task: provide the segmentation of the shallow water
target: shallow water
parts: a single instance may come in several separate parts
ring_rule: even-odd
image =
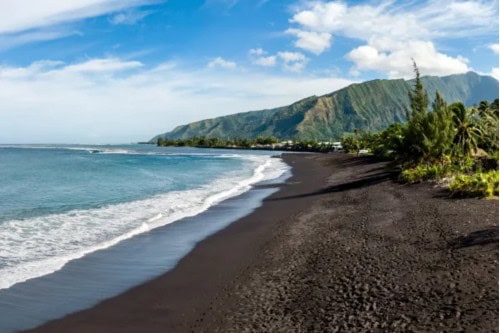
[[[280,159],[270,158],[270,153],[262,152],[159,148],[147,146],[130,146],[84,147],[78,146],[48,147],[0,147],[0,177],[2,184],[0,191],[0,289],[0,331],[9,331],[32,327],[48,320],[92,305],[162,273],[171,268],[200,241],[235,220],[251,212],[273,189],[250,190],[253,183],[279,178],[288,170]]]

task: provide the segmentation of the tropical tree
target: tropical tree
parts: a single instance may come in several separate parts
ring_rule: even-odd
[[[446,103],[439,93],[437,91],[433,104],[433,108],[432,112],[428,113],[423,120],[423,138],[424,140],[422,144],[426,155],[426,159],[432,162],[442,162],[445,156],[451,153],[453,140],[455,133],[455,129],[453,125],[451,109],[448,108]]]
[[[427,93],[424,88],[420,77],[420,73],[416,63],[413,59],[414,72],[415,74],[415,82],[414,89],[408,93],[410,102],[411,115],[408,115],[409,112],[407,110],[407,116],[414,116],[418,114],[423,114],[427,113],[428,103],[428,98]]]
[[[359,138],[356,136],[351,135],[347,135],[342,138],[341,141],[342,146],[346,152],[358,152],[361,148],[361,144]]]
[[[429,163],[441,162],[445,156],[451,152],[452,143],[454,136],[454,131],[452,119],[452,115],[441,95],[437,91],[432,106],[432,111],[427,113],[427,108],[428,102],[427,95],[421,83],[418,69],[415,64],[416,82],[413,91],[409,93],[411,107],[412,111],[406,127],[404,127],[402,143],[398,146],[397,154],[401,159],[413,164],[422,162]]]
[[[414,60],[413,62],[415,77],[415,83],[412,91],[408,92],[411,110],[405,109],[407,120],[407,125],[404,132],[403,138],[403,143],[397,155],[403,160],[410,161],[418,161],[423,154],[421,147],[421,143],[423,140],[421,128],[422,126],[422,121],[427,111],[427,106],[428,102],[427,95],[420,78],[420,72]]]
[[[394,123],[381,132],[374,136],[373,144],[370,148],[373,153],[380,158],[400,160],[401,158],[400,154],[404,150],[403,145],[405,126],[399,123]]]
[[[484,101],[481,101],[478,107],[478,111],[480,116],[481,116],[486,113],[489,109],[489,105],[488,101],[482,100]]]
[[[483,101],[478,108],[479,114],[479,120],[482,134],[478,144],[479,147],[483,149],[490,154],[494,155],[498,155],[499,143],[499,124],[498,103],[498,99],[492,103],[488,105],[487,102]],[[487,105],[485,108],[485,104]]]
[[[461,102],[456,102],[450,106],[453,122],[456,130],[453,142],[456,148],[456,152],[462,156],[467,157],[477,150],[479,140],[480,140],[482,133],[476,114],[476,110],[472,108],[467,109]]]

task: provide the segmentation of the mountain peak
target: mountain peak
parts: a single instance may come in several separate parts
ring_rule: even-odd
[[[377,79],[353,84],[334,92],[321,96],[310,96],[286,106],[258,111],[247,112],[198,121],[190,124],[179,126],[169,132],[154,137],[150,142],[155,142],[160,137],[167,139],[183,139],[196,136],[230,138],[254,138],[260,136],[274,136],[281,139],[290,139],[294,138],[319,140],[338,139],[345,133],[360,129],[370,131],[380,130],[393,123],[405,121],[404,109],[408,107],[408,92],[411,88],[411,80],[398,79],[392,80]],[[496,79],[470,71],[463,74],[455,74],[443,77],[429,76],[422,77],[422,82],[429,96],[434,96],[436,91],[440,92],[444,99],[448,102],[462,101],[467,107],[477,104],[482,100],[491,101],[498,97],[499,84]]]

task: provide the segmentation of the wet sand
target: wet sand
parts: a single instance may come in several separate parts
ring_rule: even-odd
[[[429,184],[403,185],[393,181],[394,174],[386,169],[386,164],[365,157],[357,158],[342,154],[321,155],[289,154],[284,159],[293,167],[293,176],[256,211],[203,241],[171,271],[151,281],[88,309],[48,323],[33,331],[40,332],[293,332],[454,331],[498,331],[498,200],[450,199],[444,191]]]

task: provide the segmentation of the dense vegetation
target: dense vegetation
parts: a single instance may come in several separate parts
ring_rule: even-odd
[[[296,151],[319,152],[327,152],[335,150],[335,147],[330,143],[325,143],[309,140],[291,140],[283,142],[279,142],[275,137],[259,137],[255,139],[224,139],[216,138],[194,137],[193,138],[172,140],[160,138],[157,139],[157,146],[169,146],[182,147],[186,146],[191,147],[206,148],[249,149],[264,149]]]
[[[299,101],[288,106],[259,111],[248,112],[204,120],[177,127],[172,131],[153,138],[150,143],[156,143],[159,137],[167,140],[188,139],[193,137],[250,139],[258,137],[275,137],[281,140],[292,140],[327,141],[338,140],[346,133],[353,133],[356,128],[371,132],[381,130],[393,123],[402,123],[406,122],[405,108],[410,108],[406,92],[414,86],[414,80],[407,81],[401,80],[376,80],[355,84],[323,96],[313,96]],[[422,77],[421,82],[430,95],[434,96],[438,90],[446,102],[460,101],[469,107],[481,100],[492,100],[498,96],[498,81],[491,77],[470,73],[440,77]]]
[[[489,196],[498,195],[498,127],[499,111],[498,98],[491,103],[483,101],[476,107],[465,107],[462,102],[456,102],[449,105],[437,90],[429,113],[428,110],[429,101],[417,67],[415,66],[416,77],[413,88],[409,94],[409,107],[406,111],[408,121],[404,124],[394,123],[382,131],[374,134],[366,132],[356,131],[354,135],[344,137],[342,141],[345,150],[356,152],[365,148],[378,157],[391,160],[402,166],[401,179],[410,183],[433,179],[448,181],[450,189],[454,195],[470,195]]]
[[[380,158],[390,160],[401,167],[401,180],[412,183],[428,180],[446,182],[453,195],[498,196],[498,121],[499,117],[498,82],[492,92],[490,81],[473,73],[442,78],[430,77],[421,78],[418,68],[415,64],[415,79],[410,81],[396,80],[377,80],[351,86],[329,95],[308,98],[283,108],[226,116],[179,127],[168,135],[155,137],[154,142],[161,146],[186,146],[211,148],[276,149],[282,150],[328,152],[336,149],[330,142],[319,143],[316,135],[304,135],[318,130],[329,137],[342,133],[351,132],[342,137],[342,145],[347,152],[368,152]],[[478,89],[496,98],[492,103],[482,100],[478,106],[466,107],[462,101],[470,102],[470,93],[466,99],[460,92],[467,91],[478,97]],[[246,138],[255,126],[261,129],[256,139]],[[379,132],[372,133],[368,130],[383,124],[390,125]],[[430,104],[427,87],[431,87],[433,100]],[[207,133],[210,135],[185,137],[193,133]],[[450,96],[462,100],[449,104]],[[232,139],[221,134],[229,132],[234,134]],[[280,142],[281,138],[295,138],[295,140]],[[444,97],[439,88],[444,88],[448,98]],[[375,117],[372,108],[376,108],[378,113]],[[373,126],[374,119],[378,119],[377,126]],[[342,113],[334,113],[342,107]],[[307,126],[316,130],[306,130]],[[234,133],[233,129],[238,129],[239,133]]]

